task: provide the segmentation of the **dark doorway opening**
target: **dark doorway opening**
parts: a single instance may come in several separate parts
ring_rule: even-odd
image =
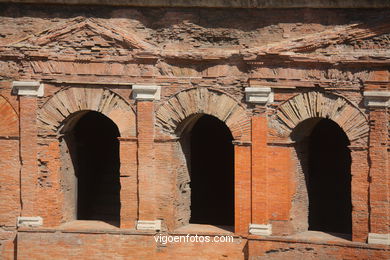
[[[119,135],[119,131],[116,125],[109,118],[98,112],[91,111],[84,114],[78,121],[73,130],[72,146],[73,154],[72,158],[77,179],[77,219],[82,220],[100,220],[119,226],[120,216],[120,189],[119,170],[120,166],[119,151],[119,142],[117,138]]]
[[[348,234],[352,234],[352,215],[351,192],[351,155],[348,147],[349,141],[343,130],[334,122],[328,119],[321,119],[314,127],[309,137],[308,191],[309,199],[309,230]]]
[[[234,226],[234,148],[232,142],[233,138],[230,131],[224,122],[212,116],[204,115],[197,120],[190,133],[190,148],[191,200],[191,214],[190,223],[218,225],[225,226]]]

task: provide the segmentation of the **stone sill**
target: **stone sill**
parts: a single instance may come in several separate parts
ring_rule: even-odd
[[[181,235],[185,234],[196,235],[205,235],[214,236],[229,235],[235,237],[241,237],[232,232],[233,227],[226,227],[210,225],[196,224],[190,224],[179,228],[175,230],[170,232],[164,231],[160,232],[151,230],[147,230],[125,229],[117,227],[102,221],[84,220],[76,220],[61,225],[56,227],[36,227],[32,228],[28,227],[22,227],[17,230],[18,232],[35,233],[54,233],[58,232],[65,233],[72,233],[95,234],[108,234],[131,235],[154,235],[160,233],[171,235]]]
[[[349,247],[367,249],[376,249],[381,250],[386,249],[390,250],[390,247],[385,245],[377,245],[351,241],[328,233],[316,231],[308,231],[289,236],[267,236],[249,235],[247,240],[267,241],[293,243],[309,244],[338,246],[341,247]]]
[[[273,1],[265,0],[237,0],[233,1],[219,0],[213,0],[209,1],[203,0],[178,0],[174,1],[166,0],[0,0],[0,2],[17,3],[51,4],[80,5],[100,5],[123,6],[157,7],[182,7],[186,8],[191,7],[222,8],[390,8],[390,2],[386,0],[313,0],[309,1],[301,0],[277,0]]]
[[[160,232],[144,230],[128,229],[122,229],[101,221],[73,221],[57,227],[41,227],[33,228],[23,227],[13,231],[29,233],[57,233],[94,234],[128,235],[154,236],[159,233],[163,233],[169,235],[193,235],[224,236],[229,235],[238,238],[240,237],[249,241],[266,241],[290,243],[310,244],[321,245],[356,248],[367,249],[390,250],[390,247],[385,245],[378,245],[359,242],[355,242],[327,233],[315,231],[308,231],[289,236],[264,236],[252,235],[244,236],[238,235],[228,230],[234,228],[200,224],[190,224],[179,228],[170,232]]]
[[[33,228],[23,227],[18,229],[19,232],[34,232],[53,233],[57,232],[68,233],[76,233],[97,234],[118,234],[141,235],[153,235],[157,232],[151,231],[142,231],[134,229],[122,229],[118,227],[103,221],[87,220],[76,220],[74,221],[68,222],[56,227],[39,227]]]

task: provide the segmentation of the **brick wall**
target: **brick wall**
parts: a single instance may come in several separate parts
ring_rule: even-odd
[[[13,4],[1,4],[0,18],[0,253],[4,259],[102,258],[155,259],[290,259],[294,258],[377,259],[390,257],[389,247],[366,244],[369,233],[388,234],[390,222],[389,201],[389,108],[374,109],[365,107],[362,92],[366,90],[389,91],[388,51],[390,27],[386,18],[390,13],[389,9],[336,9],[332,10],[302,9],[207,9],[153,8],[81,6],[48,6]],[[235,151],[235,244],[155,244],[153,234],[135,229],[137,220],[162,220],[162,231],[174,235],[182,228],[195,228],[196,232],[204,232],[211,227],[188,225],[190,214],[190,171],[186,141],[187,127],[199,114],[209,114],[224,122],[233,134]],[[352,181],[352,239],[324,238],[327,234],[312,235],[307,229],[308,205],[302,155],[303,151],[292,135],[302,121],[315,117],[329,118],[339,124],[350,140]],[[120,130],[120,228],[103,223],[75,223],[76,181],[68,139],[80,111],[98,111],[112,120]],[[43,82],[45,89],[44,97],[18,96],[11,89],[14,80],[30,80]],[[149,84],[161,86],[161,98],[153,101],[136,101],[131,93],[133,84]],[[244,87],[272,87],[274,100],[264,105],[247,102]],[[30,229],[16,227],[17,216],[40,216],[44,219],[43,227]],[[248,235],[248,230],[250,224],[272,224],[272,237]],[[299,130],[302,136],[309,135],[309,128]]]
[[[244,259],[246,240],[242,239],[236,237],[233,243],[225,243],[223,248],[217,243],[201,244],[203,243],[169,243],[165,245],[155,243],[154,234],[125,234],[89,233],[79,234],[81,233],[63,232],[58,233],[48,232],[31,233],[29,232],[20,232],[18,238],[19,243],[18,256],[22,259],[50,259],[79,258],[88,259],[115,258],[138,259],[193,259],[202,256],[202,259]],[[56,247],[56,251],[51,249]]]

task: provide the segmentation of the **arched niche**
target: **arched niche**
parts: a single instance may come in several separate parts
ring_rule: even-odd
[[[236,100],[230,96],[222,92],[205,88],[194,88],[182,91],[171,97],[156,110],[156,128],[161,132],[169,135],[177,139],[177,141],[167,143],[173,151],[172,158],[171,172],[176,175],[174,186],[175,191],[174,208],[174,226],[178,227],[192,223],[206,223],[221,225],[237,225],[234,219],[240,219],[234,214],[241,214],[233,210],[242,202],[234,200],[234,191],[236,183],[234,181],[234,172],[236,152],[232,143],[233,140],[239,143],[249,143],[251,139],[251,119],[248,115],[245,108]],[[206,126],[203,124],[210,124],[210,131],[217,131],[221,130],[221,137],[226,134],[225,142],[232,154],[229,158],[227,164],[231,163],[232,172],[225,177],[232,180],[226,187],[233,185],[226,194],[230,194],[232,198],[228,201],[232,206],[230,221],[224,223],[216,221],[211,217],[209,219],[191,218],[191,173],[193,165],[191,153],[194,153],[194,149],[192,135],[203,136]]]
[[[120,144],[118,137],[129,138],[136,137],[136,129],[135,114],[132,108],[121,96],[110,90],[103,88],[90,88],[72,87],[57,91],[38,111],[39,134],[46,137],[58,139],[59,147],[59,181],[61,185],[62,203],[62,221],[66,222],[78,219],[95,219],[87,213],[79,216],[77,207],[78,203],[78,176],[83,175],[78,164],[80,149],[76,146],[83,141],[77,141],[77,136],[89,136],[84,132],[78,135],[80,131],[80,127],[85,128],[93,123],[93,127],[88,129],[92,136],[95,134],[102,137],[106,131],[102,132],[100,128],[107,129],[103,125],[112,125],[113,133],[108,139],[114,139],[112,145],[113,149],[113,153],[116,157],[120,157]],[[120,189],[119,177],[120,165],[118,158],[111,168],[115,170],[116,181],[112,181],[115,190]],[[118,222],[119,217],[117,215],[114,220],[110,219],[106,222]],[[113,195],[117,205],[119,193]],[[104,217],[98,216],[95,220],[104,220]],[[91,124],[82,123],[87,120],[91,120]],[[90,119],[91,115],[97,115],[94,120]],[[88,200],[84,200],[83,204],[89,204]],[[119,211],[116,207],[115,212]],[[99,143],[98,139],[95,143]]]
[[[333,166],[345,169],[344,174],[340,173],[340,181],[347,182],[344,188],[350,194],[344,194],[345,204],[351,214],[344,214],[352,223],[353,213],[352,205],[359,202],[353,200],[354,180],[352,170],[363,164],[368,166],[368,162],[356,161],[353,156],[354,149],[360,152],[367,151],[369,128],[368,120],[362,111],[355,105],[342,96],[326,93],[313,91],[296,95],[278,106],[275,113],[268,123],[274,133],[283,141],[279,144],[286,145],[292,144],[292,158],[295,169],[293,175],[294,182],[291,200],[290,220],[295,233],[310,230],[318,230],[326,232],[334,230],[350,234],[350,229],[324,228],[321,224],[317,225],[310,218],[309,206],[310,202],[310,176],[315,176],[309,172],[318,171],[310,167],[314,154],[321,154],[321,149],[316,149],[315,144],[328,145],[320,139],[330,138],[326,133],[334,133],[334,137],[343,146],[337,146],[333,153],[343,151],[344,164],[337,165],[332,158],[325,166]],[[328,153],[330,159],[332,153]]]

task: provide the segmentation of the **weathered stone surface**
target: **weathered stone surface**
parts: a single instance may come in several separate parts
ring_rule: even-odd
[[[145,49],[148,44],[141,41],[133,35],[129,35],[128,33],[107,24],[104,24],[93,18],[78,17],[49,29],[43,31],[11,44],[10,46],[21,48],[22,47],[34,47],[54,49],[58,52],[63,52],[69,55],[70,49],[76,51],[82,48],[90,50],[89,54],[98,51],[100,48],[109,51],[107,47],[117,46],[128,49]],[[87,54],[84,50],[83,54]]]

